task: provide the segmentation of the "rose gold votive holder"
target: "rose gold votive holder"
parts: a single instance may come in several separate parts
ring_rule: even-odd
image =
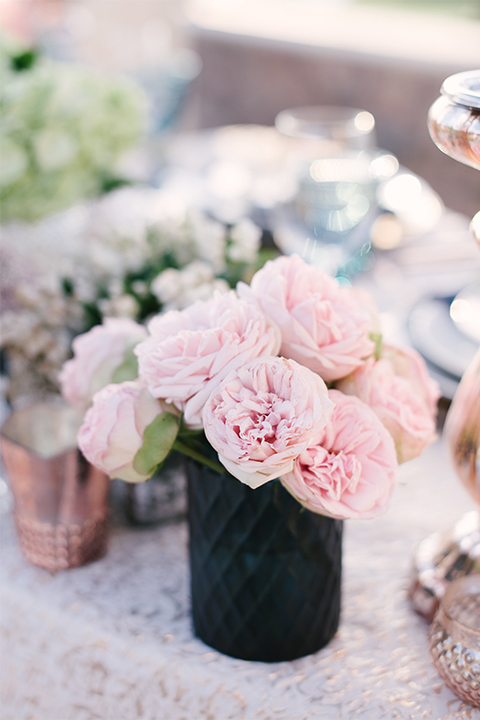
[[[480,574],[472,574],[460,578],[451,583],[443,598],[430,630],[430,652],[434,665],[447,686],[461,699],[475,707],[480,707]]]
[[[12,413],[2,427],[0,434],[0,450],[14,500],[14,515],[22,553],[30,562],[51,572],[76,567],[97,559],[103,555],[106,549],[109,513],[108,500],[110,478],[87,462],[76,446],[76,436],[81,420],[73,408],[57,404],[39,403]]]

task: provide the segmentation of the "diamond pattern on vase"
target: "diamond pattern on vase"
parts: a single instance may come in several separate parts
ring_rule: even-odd
[[[195,632],[207,644],[226,654],[245,659],[272,662],[292,659],[313,653],[328,643],[338,627],[340,607],[341,557],[342,522],[306,511],[276,480],[253,490],[229,475],[221,475],[190,460],[187,465],[189,478],[189,508],[192,609]]]

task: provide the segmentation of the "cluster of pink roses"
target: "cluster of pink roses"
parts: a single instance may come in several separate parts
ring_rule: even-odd
[[[111,319],[76,341],[74,358],[65,365],[61,377],[64,395],[72,402],[92,403],[79,434],[79,445],[87,459],[113,477],[135,482],[148,479],[173,447],[202,460],[191,438],[203,431],[225,469],[253,489],[276,478],[308,509],[337,518],[372,517],[384,510],[394,488],[397,464],[418,455],[435,436],[435,417],[438,392],[417,352],[385,346],[380,350],[375,331],[376,314],[369,298],[355,289],[343,287],[326,274],[293,255],[268,262],[248,285],[180,310],[153,317],[146,330],[133,323]],[[132,352],[138,360],[138,377]]]

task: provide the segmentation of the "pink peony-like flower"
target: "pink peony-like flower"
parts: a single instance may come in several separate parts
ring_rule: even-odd
[[[148,477],[137,472],[133,467],[133,460],[138,450],[142,447],[145,428],[164,410],[161,403],[153,398],[143,383],[139,380],[107,385],[95,395],[92,405],[87,412],[78,435],[78,443],[81,450],[90,463],[102,470],[112,478],[118,478],[131,482],[145,481]]]
[[[292,471],[282,476],[281,481],[288,491],[304,506],[314,512],[336,518],[373,518],[384,510],[395,485],[397,462],[394,444],[391,436],[372,410],[356,397],[347,396],[336,390],[329,390],[329,397],[335,404],[330,421],[309,446],[296,460]]]
[[[128,353],[132,351],[135,345],[147,336],[146,328],[130,319],[122,318],[106,318],[102,325],[95,326],[88,332],[76,337],[73,342],[74,357],[63,365],[59,378],[63,397],[72,404],[85,409],[90,405],[94,394],[112,381],[114,371],[123,364]]]
[[[260,356],[277,354],[280,343],[279,333],[254,303],[240,300],[233,291],[225,294],[217,293],[210,300],[197,302],[181,311],[172,311],[154,318],[149,325],[150,337],[135,348],[138,357],[140,377],[145,380],[153,396],[164,399],[184,412],[184,423],[192,428],[201,428],[203,407],[210,394],[231,371]]]
[[[309,265],[296,255],[281,257],[269,262],[254,275],[250,287],[240,284],[239,295],[246,297],[253,295],[265,313],[280,329],[282,336],[280,354],[293,359],[317,373],[326,381],[331,381],[344,377],[361,365],[364,359],[373,353],[375,346],[369,336],[373,328],[372,303],[366,301],[364,295],[351,288],[339,286],[336,280],[329,276],[322,270]]]
[[[421,357],[415,350],[407,348],[400,349],[390,345],[385,345],[382,350],[381,358],[377,361],[373,358],[368,359],[363,366],[337,384],[337,388],[347,394],[357,396],[372,408],[393,437],[396,446],[398,459],[400,463],[418,456],[427,445],[436,438],[436,423],[437,403],[440,395],[437,383],[429,377],[425,363]]]
[[[324,383],[317,375],[294,361],[279,357],[269,357],[255,360],[231,373],[212,394],[205,405],[203,420],[206,437],[217,452],[221,462],[231,474],[251,487],[255,488],[291,470],[295,459],[327,423],[333,406]]]

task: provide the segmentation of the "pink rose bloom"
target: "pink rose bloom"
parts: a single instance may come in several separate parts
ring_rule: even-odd
[[[364,359],[373,353],[375,346],[368,334],[374,329],[370,302],[365,302],[364,294],[350,288],[339,286],[336,280],[329,276],[322,270],[307,264],[297,254],[267,262],[253,277],[250,287],[242,284],[238,288],[241,296],[248,296],[252,293],[262,309],[280,329],[282,336],[280,354],[293,359],[317,373],[327,382],[342,378],[361,365]]]
[[[141,475],[133,467],[133,460],[138,450],[142,447],[145,428],[164,410],[160,402],[153,398],[143,383],[139,380],[107,385],[93,397],[93,404],[87,412],[78,435],[78,445],[87,460],[112,478],[118,478],[131,482],[139,482],[147,480],[148,476]]]
[[[281,478],[282,484],[304,506],[311,511],[339,519],[354,518],[372,518],[383,512],[395,486],[397,463],[394,444],[390,435],[371,409],[355,397],[347,396],[336,390],[329,390],[329,396],[335,406],[329,423],[295,462],[293,470]]]
[[[317,375],[294,361],[276,357],[256,359],[231,373],[212,394],[206,403],[203,416],[205,435],[218,454],[221,462],[231,474],[251,487],[255,488],[291,470],[296,458],[327,423],[333,406],[324,383]]]
[[[146,328],[127,318],[106,318],[101,325],[93,327],[90,331],[76,337],[72,344],[74,357],[63,365],[59,378],[63,397],[72,404],[78,407],[86,409],[91,403],[93,395],[112,381],[113,374],[124,362],[128,353],[132,351],[135,345],[147,336]]]
[[[437,403],[440,395],[437,383],[430,378],[425,364],[422,358],[415,350],[407,348],[402,349],[392,346],[384,345],[380,359],[369,358],[363,366],[337,384],[338,389],[349,395],[355,395],[372,408],[393,437],[397,450],[398,461],[402,463],[419,455],[436,437],[436,425]]]
[[[210,300],[197,302],[181,311],[172,311],[154,318],[149,325],[150,337],[135,348],[139,361],[139,375],[147,384],[153,397],[165,399],[184,413],[185,424],[192,428],[201,428],[203,407],[210,394],[231,371],[260,356],[277,354],[280,343],[279,332],[268,320],[255,304],[239,299],[233,291],[225,294],[217,293]]]

